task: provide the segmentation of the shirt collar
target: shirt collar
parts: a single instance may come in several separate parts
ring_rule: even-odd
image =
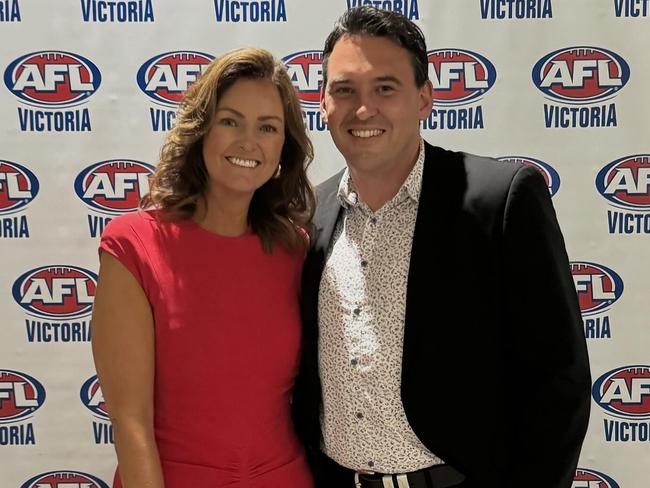
[[[411,171],[393,199],[390,201],[398,203],[409,197],[415,203],[419,203],[420,192],[422,184],[423,167],[425,157],[424,140],[420,138],[419,152],[416,162]],[[354,188],[352,180],[350,176],[349,169],[346,167],[339,184],[338,191],[338,197],[339,201],[344,208],[353,207],[357,206],[360,202],[357,193]]]

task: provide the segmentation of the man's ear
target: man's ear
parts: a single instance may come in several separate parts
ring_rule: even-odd
[[[424,120],[429,117],[431,112],[434,98],[433,92],[433,88],[432,84],[430,80],[426,80],[426,81],[419,90],[419,96],[420,100],[419,109],[419,119]]]
[[[321,118],[326,124],[327,122],[327,109],[325,97],[325,90],[326,90],[325,86],[321,86],[320,93],[320,108]]]

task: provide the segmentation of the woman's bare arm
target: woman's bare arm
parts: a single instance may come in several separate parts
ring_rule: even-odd
[[[151,308],[147,298],[139,283],[123,264],[107,252],[101,252],[99,278],[93,307],[92,326],[92,346],[97,373],[112,424],[121,480],[124,488],[165,488],[153,427],[153,392],[155,347],[154,324]]]

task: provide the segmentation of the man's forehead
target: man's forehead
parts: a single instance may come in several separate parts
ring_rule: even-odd
[[[332,81],[362,77],[373,78],[392,77],[402,80],[406,80],[413,75],[408,51],[403,48],[388,38],[364,36],[352,36],[344,35],[335,45],[327,63],[328,78]],[[395,51],[403,51],[397,55]]]

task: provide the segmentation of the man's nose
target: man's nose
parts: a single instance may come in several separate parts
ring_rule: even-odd
[[[358,101],[358,107],[356,110],[356,117],[360,120],[367,120],[373,117],[377,114],[377,109],[376,105],[372,96],[368,95],[360,95]]]

